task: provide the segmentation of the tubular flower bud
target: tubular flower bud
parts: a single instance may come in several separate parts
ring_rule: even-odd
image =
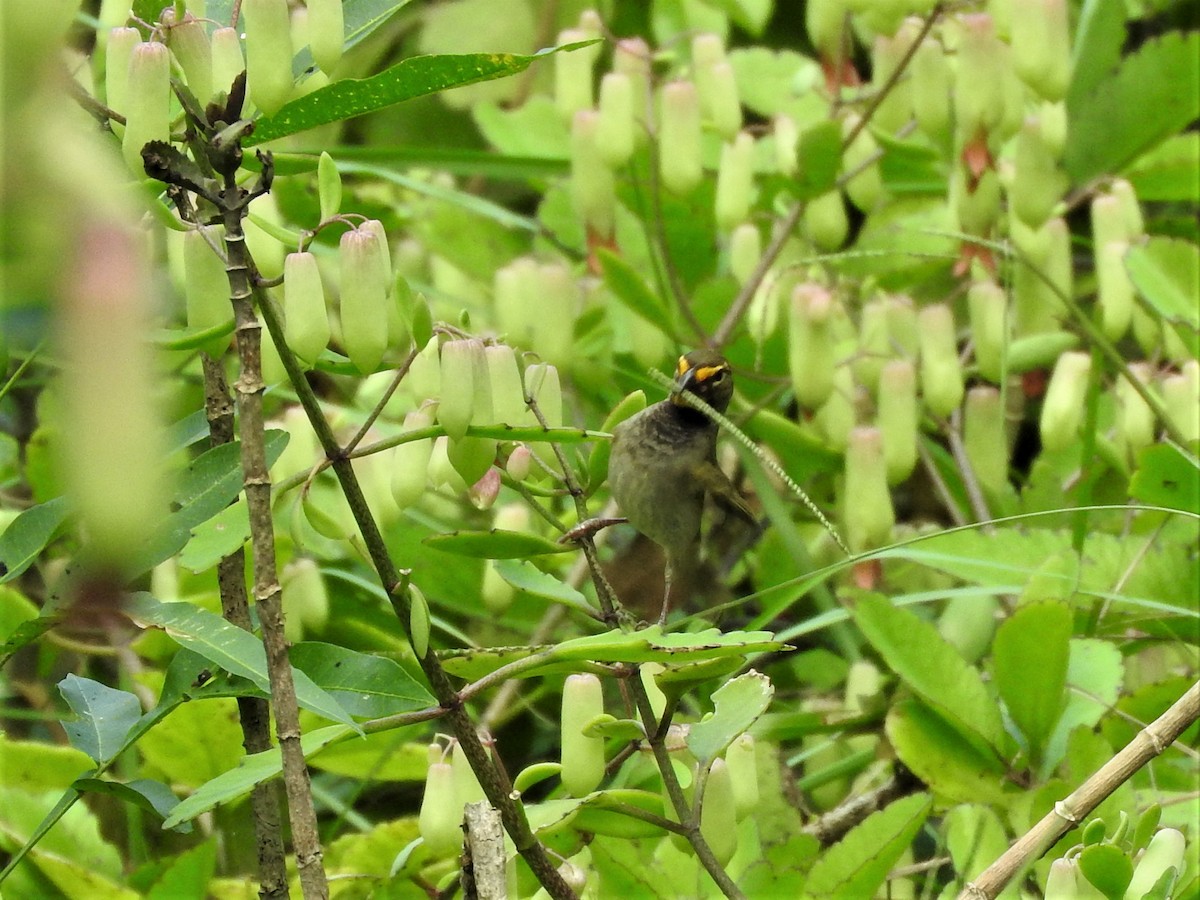
[[[980,376],[994,383],[999,383],[1001,376],[1002,358],[1007,332],[1007,305],[1003,290],[993,282],[977,282],[971,286],[968,292],[968,306],[975,360]]]
[[[902,294],[887,295],[884,301],[888,338],[894,350],[898,350],[901,355],[915,359],[919,351],[919,337],[917,311],[911,298]]]
[[[718,227],[729,231],[747,218],[754,193],[754,140],[750,134],[744,132],[737,135],[733,143],[724,145],[722,150],[716,190],[715,215]]]
[[[344,21],[342,0],[307,0],[307,18],[308,40],[313,59],[324,73],[331,76],[342,55],[344,42]]]
[[[1163,398],[1167,413],[1171,421],[1187,443],[1200,439],[1200,363],[1194,360],[1190,360],[1183,365],[1181,373],[1167,376],[1163,379],[1162,388]]]
[[[882,434],[877,428],[857,427],[850,431],[846,453],[842,508],[849,548],[855,553],[881,546],[888,541],[895,522],[895,516],[888,486]]]
[[[328,152],[322,151],[318,163],[318,192],[320,215],[323,221],[337,215],[340,210],[342,201],[342,182],[335,162]]]
[[[849,231],[849,223],[841,192],[837,190],[832,190],[809,201],[804,211],[804,233],[820,251],[830,252],[839,249],[845,241]]]
[[[1108,338],[1115,341],[1123,337],[1130,325],[1135,301],[1133,285],[1125,268],[1124,260],[1129,245],[1122,241],[1113,241],[1096,247],[1097,300],[1100,313],[1101,327]]]
[[[912,363],[907,360],[893,360],[886,363],[881,372],[878,395],[878,426],[882,436],[888,484],[902,483],[912,472],[917,462],[918,412],[916,389],[916,374]]]
[[[659,153],[661,179],[666,188],[677,194],[685,194],[698,185],[703,177],[701,154],[701,124],[699,103],[695,86],[688,81],[672,81],[662,88],[660,102]]]
[[[1071,351],[1061,355],[1053,371],[1045,395],[1040,421],[1040,432],[1043,447],[1052,452],[1062,451],[1076,443],[1078,431],[1082,420],[1091,366],[1091,357],[1085,352]]]
[[[1110,187],[1110,194],[1118,203],[1124,224],[1126,237],[1131,240],[1141,237],[1145,230],[1143,214],[1135,191],[1131,183],[1124,179],[1114,179]]]
[[[1005,425],[1005,416],[999,390],[990,386],[976,386],[967,392],[963,423],[963,440],[965,453],[977,480],[984,489],[994,494],[1000,493],[1007,484],[1008,462],[1008,447]]]
[[[920,32],[917,20],[908,19],[894,33],[886,32],[877,35],[872,46],[872,84],[876,91],[882,91],[908,52]],[[912,79],[901,79],[893,85],[876,110],[872,125],[888,135],[897,133],[908,121],[912,110]]]
[[[392,472],[391,483],[392,497],[398,507],[404,509],[418,502],[424,495],[428,482],[428,475],[433,444],[432,439],[426,438],[401,444],[394,449],[391,465]],[[404,422],[404,432],[410,432],[429,427],[433,424],[433,410],[427,405],[406,415]]]
[[[124,113],[128,108],[128,89],[131,61],[133,49],[141,43],[141,35],[136,28],[113,28],[109,35],[106,48],[105,91],[106,104],[112,109]]]
[[[414,397],[421,401],[440,397],[441,389],[439,342],[437,336],[433,336],[426,343],[423,349],[418,353],[410,367],[408,379]]]
[[[797,169],[798,159],[797,149],[799,137],[799,129],[794,119],[784,113],[775,117],[773,121],[773,132],[776,166],[780,173],[786,177],[790,177],[794,175]]]
[[[844,185],[846,194],[859,210],[868,211],[874,208],[883,194],[883,186],[877,162],[871,160],[878,155],[878,144],[868,129],[863,128],[843,153],[842,169],[844,173],[862,169]],[[843,122],[843,135],[848,136],[860,119],[857,115],[849,115]]]
[[[927,37],[916,51],[911,63],[911,95],[914,115],[920,129],[938,146],[945,146],[950,136],[951,93],[953,82],[953,73],[940,41]]]
[[[290,97],[294,87],[292,69],[293,50],[287,0],[244,0],[242,10],[245,22],[247,89],[251,101],[266,115],[271,115],[278,111]]]
[[[632,107],[634,119],[644,127],[650,120],[649,114],[650,100],[649,88],[651,69],[652,52],[644,40],[637,37],[620,39],[614,48],[613,57],[613,71],[628,77],[631,84]],[[638,141],[644,132],[635,129],[634,136]]]
[[[219,91],[229,91],[236,77],[246,69],[241,43],[237,30],[231,27],[222,27],[214,30],[211,36],[211,46],[214,88]]]
[[[835,299],[829,290],[817,284],[806,283],[798,285],[793,289],[790,306],[788,350],[789,354],[789,369],[796,398],[807,409],[816,409],[829,399],[834,387],[835,365],[835,342],[832,331]]]
[[[496,569],[494,561],[489,560],[485,565],[480,592],[484,605],[490,613],[496,616],[501,615],[509,609],[516,594],[515,588],[502,578]]]
[[[327,347],[330,339],[330,328],[327,315],[323,287],[315,256],[307,252],[288,254],[284,266],[284,284],[285,338],[289,347],[300,359],[309,364],[314,364]]]
[[[920,358],[920,372],[921,390],[925,405],[935,416],[946,417],[960,406],[964,393],[964,380],[957,347],[957,338],[953,313],[949,306],[937,304],[923,308],[919,314]]]
[[[362,229],[354,229],[342,235],[339,246],[341,269],[340,313],[342,341],[345,351],[358,370],[364,374],[374,371],[380,362],[387,347],[387,283],[384,278],[384,263],[379,241],[373,232]]]
[[[1140,451],[1155,441],[1155,419],[1153,411],[1126,378],[1120,377],[1115,384],[1116,404],[1116,435],[1119,443],[1125,450],[1126,461],[1133,463]],[[1132,363],[1129,368],[1131,372],[1143,386],[1150,386],[1152,377],[1152,370],[1148,363]]]
[[[746,284],[761,256],[761,236],[757,226],[751,223],[743,223],[734,228],[730,237],[729,258],[729,266],[730,272],[740,285]]]
[[[537,306],[541,305],[530,300],[539,296],[538,265],[531,257],[519,257],[507,265],[496,270],[493,283],[494,304],[499,325],[509,341],[524,348],[532,348]]]
[[[728,769],[734,796],[737,821],[741,821],[757,809],[760,798],[754,737],[748,733],[744,733],[734,740],[726,751],[725,758]]]
[[[285,566],[280,576],[285,623],[288,640],[293,642],[302,640],[305,632],[322,629],[329,619],[329,597],[317,563],[310,558],[302,557],[293,560]]]
[[[969,235],[984,236],[989,235],[999,216],[1001,208],[1001,187],[998,175],[994,169],[984,169],[973,188],[961,170],[956,172],[952,186],[959,229]]]
[[[721,61],[707,68],[697,68],[695,75],[698,95],[703,116],[712,126],[718,135],[727,140],[737,135],[742,125],[742,113],[740,99],[733,69],[727,61]]]
[[[956,120],[960,144],[966,144],[997,129],[1005,115],[1004,79],[1007,73],[1003,64],[1005,58],[1002,46],[996,35],[992,17],[986,13],[974,13],[959,16],[958,66],[954,92]]]
[[[152,41],[141,43],[134,47],[130,56],[127,89],[128,94],[125,132],[121,143],[127,166],[139,177],[145,176],[141,152],[144,145],[151,141],[168,141],[170,136],[170,117],[169,52],[164,44]]]
[[[525,298],[525,303],[534,310],[533,346],[544,358],[557,365],[564,365],[575,357],[574,335],[574,322],[582,300],[578,283],[566,265],[558,262],[539,265],[537,272],[537,288],[533,294]]]
[[[163,21],[166,26],[166,38],[169,48],[183,70],[187,86],[203,106],[213,97],[213,66],[211,46],[207,32],[203,24],[191,12],[186,13],[182,21],[176,23],[173,7],[163,11]]]
[[[454,857],[461,852],[463,837],[461,825],[463,803],[456,795],[452,768],[449,763],[438,762],[430,765],[426,775],[425,789],[418,818],[419,832],[432,857],[438,859]]]
[[[855,388],[851,371],[848,366],[842,365],[835,368],[833,389],[825,403],[815,412],[814,421],[824,436],[831,449],[842,453],[846,448],[850,432],[855,423]]]
[[[1162,828],[1155,834],[1141,856],[1124,895],[1129,900],[1142,897],[1153,889],[1163,878],[1170,869],[1175,869],[1175,875],[1167,881],[1167,889],[1163,896],[1171,896],[1171,890],[1184,868],[1184,854],[1186,843],[1184,836],[1180,831],[1172,828]]]
[[[625,165],[632,156],[635,144],[635,110],[634,83],[629,75],[619,72],[610,72],[604,76],[601,82],[598,106],[598,119],[595,130],[594,138],[598,154],[608,166],[614,168]]]
[[[1078,864],[1074,859],[1060,858],[1052,862],[1047,877],[1044,894],[1048,898],[1061,898],[1061,900],[1075,900],[1078,896]]]
[[[430,614],[428,603],[424,595],[416,585],[410,585],[409,590],[410,600],[409,633],[414,653],[419,659],[425,657],[428,651],[428,643],[431,629]]]
[[[736,824],[736,800],[728,767],[725,760],[718,758],[712,763],[705,789],[701,811],[701,832],[721,866],[727,865],[737,849],[738,835]]]
[[[492,403],[492,422],[479,424],[492,424],[499,423],[516,425],[524,421],[526,410],[521,379],[521,375],[513,349],[509,346],[501,344],[485,346],[488,378],[490,383]]]
[[[1040,104],[1038,111],[1038,117],[1041,123],[1043,140],[1055,160],[1061,160],[1066,146],[1068,126],[1068,114],[1065,102],[1047,102]]]
[[[1026,119],[1016,139],[1015,168],[1013,180],[1009,193],[1011,209],[1031,228],[1038,228],[1047,220],[1060,200],[1067,185],[1066,177],[1059,168],[1054,154],[1043,139],[1040,120],[1034,117]]]
[[[475,339],[449,341],[441,347],[441,396],[437,411],[438,422],[445,428],[448,436],[455,441],[462,440],[473,419],[475,402],[477,396],[476,381],[485,377],[486,365],[482,342]]]
[[[461,745],[458,741],[454,741],[452,750],[451,763],[454,775],[457,798],[460,804],[476,802],[486,799],[485,793],[477,778]]]
[[[1098,194],[1093,199],[1090,206],[1090,214],[1093,244],[1096,248],[1115,241],[1128,241],[1133,236],[1129,229],[1129,213],[1120,199],[1112,194]]]
[[[229,296],[230,290],[224,263],[210,245],[210,241],[217,247],[223,247],[224,228],[213,225],[187,231],[182,237],[185,296],[188,328],[199,331],[226,325],[232,327],[233,312]],[[202,350],[215,358],[219,358],[229,346],[231,334],[227,331],[203,344]]]
[[[616,195],[613,174],[604,157],[598,137],[600,114],[590,109],[576,111],[572,124],[570,150],[570,194],[575,212],[589,233],[604,242],[611,240],[615,226]]]
[[[554,70],[555,104],[565,120],[570,121],[578,111],[589,109],[593,106],[593,63],[596,55],[590,47],[580,50],[560,52],[554,55]],[[563,30],[559,33],[557,43],[561,45],[589,40],[591,35],[579,29],[572,28]]]
[[[1016,73],[1030,89],[1048,101],[1061,101],[1066,95],[1071,73],[1071,52],[1067,5],[1066,0],[1011,0],[1011,40],[1013,67]]]
[[[881,370],[887,358],[892,355],[892,346],[888,327],[887,306],[883,299],[875,299],[863,304],[858,331],[859,335],[858,347],[852,367],[856,380],[873,393],[877,391]]]
[[[832,59],[840,58],[843,54],[843,42],[845,38],[846,22],[850,4],[845,0],[810,0],[805,6],[805,18],[806,30],[810,40],[823,58]]]
[[[563,690],[561,717],[561,743],[562,783],[572,797],[583,797],[595,790],[603,780],[605,769],[604,741],[602,737],[587,736],[583,732],[584,727],[604,712],[602,686],[598,678],[591,674],[572,674],[566,678]]]

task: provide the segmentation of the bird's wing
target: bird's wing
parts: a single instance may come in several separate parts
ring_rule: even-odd
[[[726,510],[736,513],[752,524],[757,524],[757,518],[740,493],[721,469],[713,462],[704,462],[694,467],[692,473],[697,482]]]

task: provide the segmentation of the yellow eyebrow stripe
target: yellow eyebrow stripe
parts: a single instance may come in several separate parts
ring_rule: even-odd
[[[686,356],[681,356],[678,361],[676,371],[676,375],[677,377],[683,374],[688,368]]]
[[[727,367],[723,365],[711,366],[701,367],[696,370],[695,379],[698,381],[704,381],[719,372],[724,371]]]

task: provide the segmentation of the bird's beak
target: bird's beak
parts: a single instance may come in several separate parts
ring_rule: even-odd
[[[696,367],[688,367],[677,374],[674,384],[674,389],[671,395],[671,400],[677,405],[685,405],[681,398],[681,394],[685,391],[690,390],[695,381],[696,371]]]

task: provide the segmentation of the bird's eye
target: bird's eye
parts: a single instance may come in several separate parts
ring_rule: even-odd
[[[720,383],[728,376],[728,370],[723,368],[717,370],[712,379],[713,383]]]

